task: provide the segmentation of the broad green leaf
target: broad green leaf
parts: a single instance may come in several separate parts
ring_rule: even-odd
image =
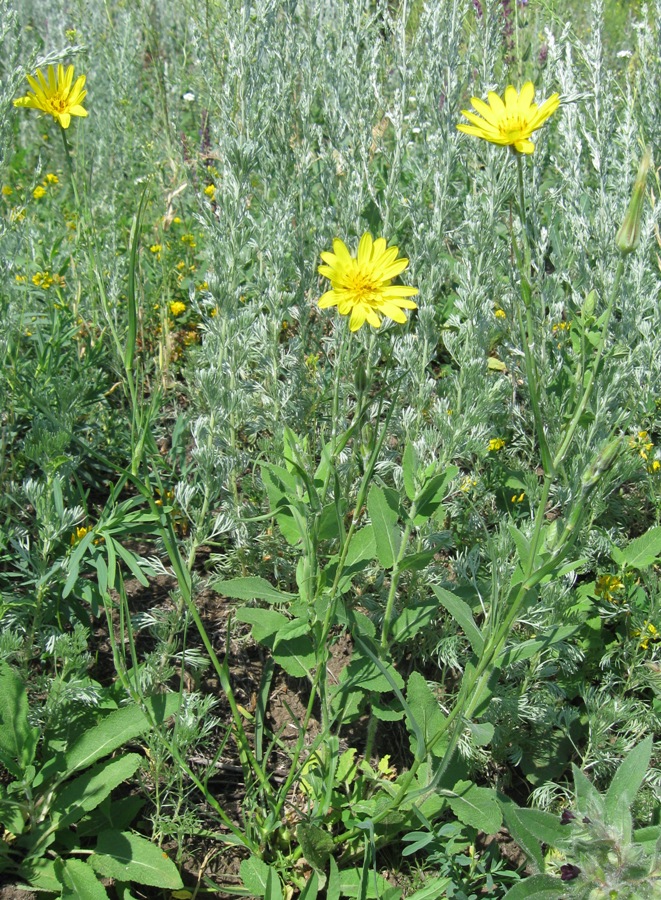
[[[497,833],[502,824],[502,816],[495,791],[489,788],[477,786],[469,781],[461,781],[456,783],[453,790],[454,796],[448,796],[448,802],[454,813],[461,822],[487,834],[493,834]]]
[[[65,753],[65,770],[58,773],[61,776],[69,775],[92,764],[138,736],[150,730],[152,726],[147,714],[137,705],[115,710],[85,732]],[[170,693],[150,697],[145,701],[151,716],[158,725],[177,712],[181,702],[178,694]]]
[[[416,510],[415,525],[421,524],[437,510],[446,495],[447,487],[452,480],[458,474],[459,470],[457,466],[451,465],[444,472],[434,476],[425,483],[416,499]]]
[[[489,723],[481,723],[469,722],[469,728],[475,745],[479,747],[487,746],[492,740],[495,730],[493,724]]]
[[[654,853],[658,843],[661,839],[661,825],[654,825],[635,829],[633,833],[633,839],[635,843],[643,845],[646,853],[650,855]]]
[[[514,524],[510,523],[508,529],[516,547],[520,565],[523,571],[527,571],[530,558],[530,542]]]
[[[539,873],[543,872],[545,868],[544,853],[542,849],[541,840],[529,826],[536,824],[528,822],[522,814],[527,812],[507,797],[500,796],[500,803],[508,830],[516,842],[530,860],[533,870]],[[556,845],[552,842],[550,846]]]
[[[644,569],[652,565],[661,555],[661,526],[654,526],[644,534],[634,539],[624,549],[614,548],[611,553],[612,559],[622,567],[629,567],[637,569]]]
[[[420,630],[428,628],[438,613],[438,604],[432,598],[406,608],[393,620],[391,634],[393,640],[400,643],[412,639]]]
[[[265,579],[259,576],[248,576],[234,579],[216,581],[212,584],[212,588],[225,596],[241,600],[259,600],[269,603],[287,603],[295,600],[297,596],[278,590]]]
[[[447,739],[436,739],[436,735],[443,729],[446,718],[425,679],[420,673],[413,671],[409,677],[407,685],[407,701],[416,726],[411,729],[411,749],[417,759],[424,759],[430,740],[435,739],[431,752],[436,756],[440,757],[444,756]],[[424,747],[417,746],[420,731],[424,740]]]
[[[326,900],[339,900],[341,891],[340,877],[339,872],[335,858],[331,855],[330,860],[329,874],[326,895]]]
[[[244,886],[256,897],[264,897],[266,891],[270,870],[269,866],[256,856],[252,856],[241,862],[239,873]]]
[[[101,831],[111,829],[120,830],[127,830],[145,804],[145,800],[138,797],[128,796],[118,799],[106,800],[90,814],[78,822],[76,828],[76,833],[79,838],[94,837]]]
[[[305,678],[315,666],[316,658],[312,641],[307,634],[279,642],[277,648],[273,649],[273,658],[290,676],[301,678]]]
[[[340,677],[340,685],[343,692],[358,690],[362,692],[387,692],[393,689],[393,684],[401,689],[404,685],[404,681],[395,668],[386,661],[381,661],[383,670],[370,659],[355,650],[352,659],[348,667],[343,670]]]
[[[365,569],[368,563],[376,557],[376,543],[372,525],[368,525],[354,533],[349,547],[341,576],[338,585],[340,591],[345,592],[351,587],[351,583],[354,576]],[[339,557],[335,555],[330,560],[324,572],[328,583],[332,584],[334,580]]]
[[[263,643],[267,646],[272,646],[276,634],[287,625],[290,620],[282,614],[274,610],[251,608],[239,608],[235,614],[235,618],[239,621],[247,623],[252,625],[252,637],[258,643]]]
[[[415,476],[418,465],[417,453],[414,444],[409,440],[407,440],[402,459],[402,472],[405,491],[408,498],[412,502],[415,498],[416,493]]]
[[[317,871],[323,871],[335,847],[331,833],[313,824],[301,821],[296,828],[296,835],[304,856],[308,863]]]
[[[95,851],[89,858],[89,863],[95,871],[104,876],[124,881],[133,881],[139,884],[175,890],[183,888],[183,884],[176,866],[160,848],[146,839],[130,832],[121,832],[114,830],[109,830],[99,834]]]
[[[333,540],[337,540],[342,532],[343,526],[343,521],[346,510],[346,502],[340,499],[339,504],[334,501],[325,505],[319,514],[317,528],[317,539],[320,541]]]
[[[484,647],[484,640],[475,622],[469,606],[455,594],[438,585],[432,585],[432,589],[440,602],[450,614],[463,631],[470,644],[473,651],[478,657],[482,654]]]
[[[303,635],[309,635],[311,630],[309,622],[307,618],[297,618],[288,620],[286,624],[277,632],[274,642],[274,650],[283,642],[297,638]]]
[[[316,900],[320,885],[320,880],[317,874],[317,872],[313,871],[300,894],[298,900]],[[325,875],[323,880],[325,881]]]
[[[359,868],[353,868],[341,871],[339,875],[341,896],[363,900],[398,900],[401,896],[401,891],[389,884],[387,880],[372,868],[367,860],[366,865],[368,869],[365,878],[363,871]]]
[[[114,541],[109,535],[105,537],[107,543],[113,542],[117,553],[124,562],[134,577],[145,587],[149,587],[149,582],[141,566],[141,560],[134,554],[126,548],[120,542]]]
[[[64,586],[62,590],[62,597],[65,598],[70,594],[78,578],[81,561],[95,537],[95,533],[91,531],[86,534],[75,548],[68,560],[68,575]]]
[[[399,571],[421,571],[425,569],[435,557],[437,550],[434,548],[405,556],[403,560],[399,563]]]
[[[651,734],[630,751],[621,763],[612,780],[605,797],[605,809],[608,822],[614,824],[622,805],[630,808],[648,770],[652,748],[652,737]]]
[[[303,538],[290,506],[296,504],[307,513],[306,507],[298,498],[302,486],[296,476],[281,467],[272,464],[264,463],[261,468],[261,475],[269,500],[271,510],[286,541],[293,546],[299,543]]]
[[[19,868],[17,881],[23,881],[38,891],[45,891],[60,894],[62,886],[56,875],[54,861],[49,859],[42,858],[37,860],[30,860],[23,863]]]
[[[375,718],[381,721],[391,722],[400,720],[404,717],[405,713],[403,709],[397,705],[397,700],[394,707],[392,703],[387,703],[379,697],[373,697],[370,703],[370,709]]]
[[[377,557],[380,565],[387,569],[393,566],[400,549],[402,537],[401,531],[398,526],[398,514],[389,504],[383,489],[373,484],[368,494],[367,505],[375,535]]]
[[[283,900],[282,888],[279,876],[277,872],[278,871],[271,867],[269,869],[264,896],[264,900]]]
[[[503,669],[515,662],[528,659],[537,653],[571,637],[578,629],[579,625],[568,625],[564,626],[555,626],[534,639],[524,641],[506,648],[499,657],[499,663]]]
[[[602,797],[592,783],[582,771],[576,765],[572,763],[573,776],[577,807],[580,813],[584,815],[595,815],[595,811],[602,815],[605,815],[605,805]]]
[[[28,700],[23,681],[4,661],[0,666],[0,760],[15,778],[21,777],[24,771],[33,761],[39,734],[38,729],[31,727],[28,721]],[[19,766],[13,766],[14,761]]]
[[[564,884],[561,880],[545,874],[536,874],[524,879],[516,884],[508,891],[503,900],[558,900],[566,893]]]
[[[117,786],[131,777],[140,765],[141,758],[139,754],[132,753],[103,763],[68,783],[57,795],[51,807],[51,815],[60,828],[71,825],[100,804]]]
[[[54,867],[56,875],[62,886],[61,900],[108,900],[108,895],[91,866],[81,860],[71,858],[64,860],[57,858]]]
[[[452,883],[452,879],[440,876],[432,877],[425,882],[424,886],[412,894],[407,895],[407,900],[438,900],[443,897],[445,888]]]

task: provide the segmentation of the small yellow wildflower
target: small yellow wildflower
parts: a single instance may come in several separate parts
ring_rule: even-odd
[[[506,442],[503,438],[493,438],[489,440],[488,449],[489,452],[496,452],[500,450],[504,447]]]
[[[88,92],[84,88],[86,77],[82,74],[73,83],[74,65],[69,65],[66,70],[60,63],[56,68],[49,64],[46,76],[38,69],[35,77],[27,74],[27,79],[32,89],[26,96],[14,100],[14,107],[33,108],[51,115],[65,129],[69,127],[72,115],[85,117],[89,114],[81,105]]]
[[[517,503],[521,503],[524,501],[525,497],[525,491],[522,491],[521,493],[517,495],[517,494],[512,495],[511,499],[511,503],[515,504]]]
[[[467,475],[462,478],[458,489],[464,493],[469,493],[473,488],[477,486],[477,479],[476,479],[470,475]]]
[[[3,185],[1,191],[3,196],[11,196],[13,192],[13,189],[8,185]]]
[[[183,337],[184,345],[188,346],[198,341],[200,337],[199,333],[195,330],[190,330],[184,331]]]
[[[192,248],[196,248],[195,236],[191,233],[186,233],[181,236],[181,242],[188,245]]]
[[[618,575],[606,575],[599,576],[596,580],[595,593],[601,598],[609,602],[618,602],[615,596],[624,589],[624,584]]]
[[[179,301],[172,301],[169,306],[171,314],[175,317],[182,315],[186,311],[186,306],[183,302]]]
[[[152,254],[159,254],[162,250],[162,246],[159,242],[155,244],[151,245],[149,249]]]
[[[571,327],[571,322],[562,321],[560,322],[556,323],[552,326],[552,330],[555,334],[561,331],[568,331]]]
[[[59,179],[57,175],[53,173],[47,173],[45,177],[45,181],[46,183],[55,185],[59,183]]]
[[[488,104],[476,97],[471,97],[471,102],[476,112],[463,110],[462,113],[472,124],[461,123],[456,126],[458,130],[498,145],[511,147],[513,151],[524,154],[534,153],[534,144],[530,139],[532,135],[558,108],[560,101],[559,94],[554,93],[538,107],[533,101],[535,90],[533,83],[528,81],[523,86],[519,94],[511,84],[506,88],[503,99],[493,91],[488,93]]]
[[[212,201],[215,199],[216,187],[212,184],[208,184],[204,190],[204,194]]]
[[[320,355],[312,353],[305,356],[304,361],[306,366],[312,374],[317,371],[318,365],[320,359]]]
[[[24,284],[27,283],[27,276],[23,274],[16,274],[15,279],[16,283],[20,284]]]
[[[46,290],[52,286],[54,282],[53,276],[47,272],[37,272],[32,278],[32,282],[35,286],[40,287]]]
[[[183,260],[180,260],[176,265],[176,269],[180,271],[184,269],[186,264]]]
[[[650,642],[656,642],[661,639],[661,635],[654,625],[650,622],[646,621],[643,626],[642,630],[639,629],[632,631],[632,636],[641,638],[639,643],[639,647],[644,650],[647,650]]]
[[[208,291],[209,287],[209,285],[207,281],[202,281],[201,283],[197,285],[197,290],[200,291]]]
[[[212,308],[209,314],[212,317],[216,317],[218,313],[218,309],[219,308],[216,307]]]
[[[650,452],[654,446],[653,442],[649,440],[649,435],[646,429],[638,432],[635,437],[630,438],[629,443],[630,448],[637,452],[643,460],[647,460]]]
[[[87,533],[91,530],[84,526],[78,526],[75,531],[71,534],[70,541],[71,546],[75,546],[77,544],[85,537]]]
[[[388,248],[386,238],[380,237],[375,241],[367,231],[360,240],[355,257],[351,256],[344,242],[337,237],[333,242],[333,252],[322,252],[321,257],[325,265],[318,266],[318,273],[330,279],[331,289],[323,294],[317,303],[320,308],[337,306],[340,315],[350,315],[349,327],[352,332],[357,331],[366,321],[377,329],[382,323],[381,315],[385,316],[402,325],[407,319],[402,309],[417,309],[417,304],[408,298],[417,294],[418,288],[392,284],[393,279],[406,269],[409,261],[405,258],[398,258],[398,250],[396,246]]]
[[[507,317],[505,311],[500,307],[495,307],[494,311],[494,315],[495,317],[500,319],[504,319]]]
[[[172,220],[172,223],[175,224],[180,224],[182,223],[182,219],[178,216],[174,216]]]
[[[661,471],[661,461],[655,458],[648,466],[648,472],[655,474]]]
[[[38,185],[33,191],[33,195],[34,199],[39,199],[43,198],[46,194],[46,189],[42,185]]]

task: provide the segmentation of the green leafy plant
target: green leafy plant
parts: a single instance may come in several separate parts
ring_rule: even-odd
[[[30,724],[27,693],[19,676],[4,663],[0,668],[0,762],[11,780],[0,787],[0,821],[5,833],[0,849],[0,872],[6,880],[65,897],[108,898],[99,877],[111,877],[120,882],[176,889],[183,886],[178,871],[165,854],[151,842],[128,829],[143,803],[132,795],[112,800],[111,793],[135,774],[142,761],[139,753],[116,752],[172,715],[179,708],[179,695],[169,694],[151,697],[142,708],[132,705],[111,711],[94,724],[84,723],[73,728],[65,741],[54,741]]]
[[[505,820],[513,836],[527,855],[535,874],[516,885],[506,894],[505,900],[632,900],[654,900],[661,895],[661,825],[635,828],[632,809],[647,773],[653,741],[649,737],[629,752],[618,768],[606,793],[602,795],[578,767],[573,766],[575,795],[572,807],[564,810],[561,819],[543,811],[519,808],[509,801],[504,806]],[[544,853],[542,844],[555,850]],[[559,875],[547,874],[549,870],[559,870]]]

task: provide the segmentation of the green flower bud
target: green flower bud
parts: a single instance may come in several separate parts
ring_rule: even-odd
[[[361,359],[356,368],[354,376],[354,381],[356,389],[359,394],[363,394],[367,386],[367,375],[365,367]]]
[[[651,150],[647,148],[640,163],[633,189],[631,199],[625,216],[616,236],[616,243],[619,250],[624,254],[632,252],[638,245],[640,238],[640,227],[647,176],[651,165]]]

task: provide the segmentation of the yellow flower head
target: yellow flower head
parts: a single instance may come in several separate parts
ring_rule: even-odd
[[[488,446],[488,452],[496,452],[500,450],[504,447],[506,442],[503,438],[498,437],[490,439]]]
[[[180,301],[174,301],[170,303],[170,311],[173,316],[176,317],[184,313],[186,309],[186,305]]]
[[[52,184],[59,184],[59,179],[57,175],[53,173],[47,173],[45,177],[45,183]]]
[[[8,185],[3,185],[1,191],[3,196],[9,196],[13,193],[13,189]]]
[[[356,257],[352,257],[343,241],[337,238],[333,241],[333,252],[322,252],[321,257],[325,264],[318,267],[318,272],[330,280],[332,289],[324,293],[317,303],[321,309],[336,306],[341,315],[350,315],[349,327],[352,332],[358,330],[366,321],[377,329],[381,324],[383,315],[401,324],[407,321],[402,309],[417,309],[417,304],[407,298],[417,294],[418,288],[392,284],[392,280],[407,268],[409,260],[405,258],[397,258],[398,250],[396,246],[388,248],[386,239],[381,237],[374,241],[370,233],[365,233],[360,240]]]
[[[533,83],[528,81],[523,86],[519,94],[511,84],[505,89],[504,100],[494,92],[488,92],[489,104],[476,97],[471,98],[471,102],[476,112],[463,110],[462,113],[472,124],[461,123],[456,126],[458,130],[478,137],[498,145],[511,147],[519,153],[530,154],[534,152],[534,144],[530,139],[531,135],[556,111],[560,102],[559,94],[554,93],[538,107],[533,101],[535,90]]]
[[[39,199],[43,198],[46,194],[46,189],[42,185],[38,185],[33,191],[33,196],[35,199]]]
[[[14,100],[14,106],[38,109],[50,115],[65,129],[69,126],[72,115],[84,117],[89,114],[81,105],[87,93],[84,89],[86,77],[82,74],[73,83],[74,65],[69,65],[66,70],[60,63],[56,68],[49,64],[46,77],[39,68],[35,77],[27,74],[27,79],[33,91],[28,91],[26,96]]]

